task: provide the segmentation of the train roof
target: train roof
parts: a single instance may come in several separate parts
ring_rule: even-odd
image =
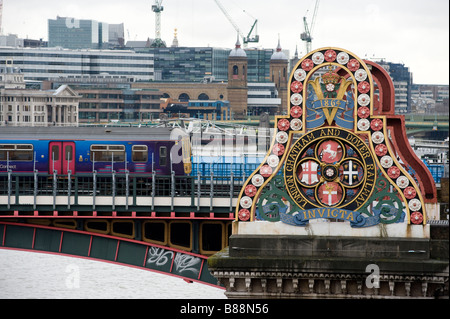
[[[38,139],[43,140],[180,140],[180,135],[183,136],[183,132],[181,130],[168,127],[18,127],[2,126],[0,129],[0,139],[15,139],[20,140],[24,139],[34,140]]]

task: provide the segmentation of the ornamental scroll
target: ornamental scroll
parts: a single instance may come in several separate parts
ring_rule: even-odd
[[[236,210],[236,220],[245,222],[257,220],[280,221],[297,226],[307,225],[310,219],[327,218],[349,221],[351,227],[367,227],[382,223],[395,223],[405,221],[415,224],[425,224],[426,220],[424,204],[418,185],[398,161],[396,152],[389,138],[385,116],[374,115],[374,82],[369,69],[363,61],[349,51],[337,48],[323,48],[311,52],[300,60],[294,68],[289,80],[290,96],[287,116],[276,116],[275,121],[275,136],[269,151],[258,169],[252,173],[242,188]]]

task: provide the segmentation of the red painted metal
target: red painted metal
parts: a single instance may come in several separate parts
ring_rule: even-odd
[[[92,255],[91,254],[92,244],[93,240],[93,236],[91,234],[90,239],[89,248],[88,252],[88,256]]]
[[[197,279],[200,280],[201,275],[202,273],[205,260],[203,258],[202,261],[198,277]]]
[[[3,236],[2,241],[2,246],[6,245],[5,244],[5,240],[6,230],[6,224],[4,224]]]
[[[32,247],[34,250],[35,242],[36,232],[36,228],[34,228],[33,233]]]
[[[395,89],[391,78],[384,68],[372,61],[364,60],[367,65],[371,66],[371,73],[376,85],[375,90],[378,90],[378,94],[374,94],[374,102],[375,106],[373,112],[374,115],[382,115],[386,117],[386,127],[391,130],[392,143],[392,147],[397,150],[401,160],[412,168],[415,172],[414,177],[418,180],[419,187],[425,203],[437,204],[437,192],[436,185],[430,171],[415,153],[413,149],[410,147],[406,131],[405,117],[402,115],[395,115]],[[340,69],[335,72],[343,76],[348,76],[346,70]]]
[[[117,261],[118,254],[119,250],[120,242],[122,241],[118,240],[115,254],[115,261]]]
[[[69,170],[74,174],[75,172],[75,142],[49,142],[49,173],[53,175],[53,170],[56,170],[57,174],[67,174]]]
[[[63,251],[62,250],[62,244],[63,240],[64,232],[63,230],[61,233],[60,243],[59,248],[59,252]]]

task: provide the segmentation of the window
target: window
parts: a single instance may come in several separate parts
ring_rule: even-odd
[[[71,145],[66,145],[65,148],[65,160],[68,161],[73,161],[74,156],[73,151],[73,146]]]
[[[33,145],[13,144],[0,144],[0,160],[3,161],[7,161],[8,159],[11,161],[33,161],[34,154],[33,151]]]
[[[125,145],[91,145],[90,152],[91,161],[100,162],[125,162]]]
[[[166,166],[167,164],[167,147],[163,146],[164,147],[160,147],[159,152],[159,165],[162,166]]]
[[[135,162],[147,162],[148,160],[148,147],[144,145],[136,145],[132,147],[132,161]]]
[[[57,145],[53,145],[51,151],[52,156],[52,160],[57,161],[59,161],[59,152],[60,154],[59,146]]]

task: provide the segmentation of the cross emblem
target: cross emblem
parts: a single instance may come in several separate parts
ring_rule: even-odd
[[[348,178],[348,182],[350,186],[353,184],[353,180],[358,178],[359,172],[358,174],[357,165],[354,165],[352,160],[350,160],[347,165],[346,165],[343,167],[348,166],[346,171],[345,168],[343,173],[346,179],[347,178]],[[355,169],[357,170],[354,170]]]
[[[333,200],[337,200],[337,190],[336,189],[333,185],[326,185],[324,191],[323,189],[323,194],[328,196],[327,201],[328,199],[328,205],[330,206],[334,204],[333,201]],[[336,196],[332,196],[335,195],[336,195]]]
[[[317,173],[318,173],[318,165],[316,162],[312,161],[307,161],[301,165],[302,169],[302,171],[300,175],[301,179],[301,182],[307,184],[307,185],[311,185],[319,181]]]

